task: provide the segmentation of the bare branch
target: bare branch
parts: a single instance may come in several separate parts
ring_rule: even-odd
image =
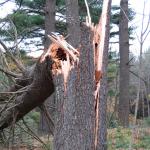
[[[150,32],[150,30],[149,30],[144,38],[142,42],[144,42],[148,36]]]
[[[131,22],[131,21],[128,16],[122,8],[121,6],[120,8],[123,12],[129,22]],[[134,31],[138,41],[140,42],[139,36],[138,35],[135,29]]]
[[[15,36],[14,40],[15,38],[14,43],[16,50],[17,57],[19,58],[20,54],[18,46],[18,35],[16,27],[14,23],[10,17],[9,16],[9,20],[14,31],[14,38]]]
[[[43,104],[39,107],[44,114],[46,118],[47,123],[50,131],[52,135],[54,135],[53,130],[54,132],[54,123],[49,113],[49,112],[46,107],[45,104]]]
[[[24,120],[23,119],[23,123],[28,130],[27,132],[21,125],[17,124],[17,126],[21,128],[23,131],[30,135],[34,138],[41,143],[46,147],[46,144],[35,134],[36,133],[32,131],[28,126]]]
[[[11,76],[15,78],[19,78],[21,76],[17,74],[13,72],[12,72],[0,67],[0,71],[6,74],[7,75]]]
[[[150,14],[149,12],[149,17],[146,28],[145,29],[143,33],[142,32],[143,36],[147,31],[149,27],[150,23]]]
[[[24,73],[26,71],[22,63],[16,59],[13,55],[9,50],[6,45],[1,41],[3,40],[0,40],[0,43],[6,52],[6,55],[7,53],[14,62],[19,69]]]
[[[11,0],[7,0],[1,3],[0,2],[0,6],[1,6],[10,1]]]
[[[139,78],[145,83],[147,81],[134,72],[130,70],[128,71],[131,73],[138,78]]]
[[[29,91],[27,89],[25,90],[21,90],[13,92],[0,92],[0,94],[17,94]]]
[[[73,47],[69,44],[63,39],[58,36],[53,34],[53,35],[50,36],[49,34],[48,36],[53,42],[57,44],[61,47],[73,58],[74,62],[78,62],[78,59],[77,55],[73,54],[75,53],[79,54],[79,52]]]
[[[141,34],[141,38],[140,36],[141,41],[139,41],[143,43],[142,37],[143,39],[143,33],[144,21],[144,17],[145,5],[145,1],[144,1],[143,14],[142,19],[142,23]]]
[[[88,16],[86,21],[87,25],[91,25],[92,21],[91,23],[91,17],[88,4],[87,1],[88,0],[84,0],[86,6],[87,12],[87,14]]]
[[[1,114],[0,121],[0,130],[2,130],[7,127],[11,125],[14,120],[14,114],[16,117],[15,122],[16,122],[21,119],[29,112],[36,107],[42,104],[48,96],[49,97],[54,91],[54,85],[52,77],[52,71],[51,73],[52,67],[52,60],[49,58],[48,58],[43,62],[41,64],[40,59],[38,62],[34,70],[34,78],[24,93],[21,89],[22,94],[19,94],[16,98],[15,104],[11,108],[12,104],[10,107],[8,107],[7,111],[5,111]]]
[[[0,110],[0,114],[5,110],[12,99],[13,97],[14,99],[14,95],[12,95],[7,102],[4,107]]]

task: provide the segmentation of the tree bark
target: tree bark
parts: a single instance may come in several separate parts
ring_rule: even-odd
[[[48,97],[54,92],[54,86],[51,72],[52,66],[52,60],[49,58],[48,58],[43,62],[41,64],[40,59],[37,63],[34,71],[33,80],[32,82],[24,92],[20,95],[18,95],[14,104],[11,103],[7,109],[1,114],[0,115],[0,130],[1,130],[11,125],[11,124],[16,122],[22,118],[29,112],[37,106],[41,105],[45,100]]]
[[[45,38],[44,47],[45,51],[48,49],[51,43],[51,42],[48,36],[46,36],[51,34],[51,32],[55,32],[55,12],[56,0],[46,0],[45,7]],[[48,127],[47,121],[45,120],[47,120],[46,116],[45,116],[43,111],[41,111],[40,116],[39,130],[41,134],[44,133],[49,133],[51,129],[52,130],[54,130],[49,128],[51,127]],[[51,116],[54,116],[54,110],[53,108],[51,109],[46,106],[53,105],[54,107],[55,99],[55,93],[49,97],[45,102],[46,103],[45,105]]]
[[[75,47],[78,47],[79,46],[80,38],[81,34],[80,36],[80,28],[79,15],[79,11],[78,0],[65,0],[66,6],[66,13],[67,25],[67,29],[69,36],[68,40],[71,44],[72,45]]]
[[[128,13],[128,0],[121,0],[120,5],[121,11],[120,9],[120,14],[119,31],[119,42],[120,60],[120,79],[119,96],[119,100],[118,115],[121,125],[126,126],[130,125],[129,124],[129,64],[128,66],[129,58],[129,42],[128,25],[128,17],[127,19]]]
[[[94,149],[94,119],[95,115],[94,106],[94,62],[93,39],[93,34],[89,28],[83,25],[81,29],[81,34],[80,32],[80,28],[78,8],[78,1],[66,0],[67,12],[66,12],[68,35],[69,33],[69,42],[75,47],[79,46],[79,42],[81,44],[81,48],[79,48],[80,55],[79,62],[78,66],[71,70],[67,85],[67,90],[64,96],[64,92],[62,89],[63,85],[57,86],[58,90],[57,90],[57,112],[58,112],[56,124],[56,128],[54,138],[54,149],[57,150],[71,150],[69,149],[76,150],[78,149],[83,150],[88,150]],[[61,83],[59,78],[59,81],[56,83]],[[81,41],[80,39],[81,36]]]
[[[55,32],[55,10],[56,0],[46,0],[45,9],[45,37],[44,48],[45,50],[48,49],[49,45],[50,45],[50,41],[48,37],[46,36],[48,35],[52,32]]]
[[[70,74],[67,85],[67,89],[65,93],[65,95],[63,90],[64,88],[61,80],[59,77],[57,84],[61,82],[61,86],[56,87],[60,89],[56,89],[57,96],[57,115],[56,128],[54,136],[54,150],[71,150],[69,149],[76,150],[78,149],[83,150],[89,150],[94,149],[94,119],[95,115],[94,104],[94,63],[93,40],[93,35],[89,28],[83,25],[81,29],[81,43],[79,63],[70,73]]]
[[[79,64],[75,68],[71,70],[68,80],[67,87],[66,91],[64,93],[64,88],[62,80],[64,80],[61,77],[57,78],[56,99],[57,111],[55,127],[54,142],[54,150],[71,150],[69,149],[76,150],[78,149],[83,150],[90,150],[94,148],[94,90],[94,55],[92,39],[93,41],[93,35],[89,28],[84,25],[81,29],[81,34],[80,31],[80,27],[78,9],[78,1],[66,0],[67,12],[67,24],[69,36],[69,42],[75,47],[79,46],[79,42],[81,44],[80,53]],[[79,40],[81,35],[81,41]]]

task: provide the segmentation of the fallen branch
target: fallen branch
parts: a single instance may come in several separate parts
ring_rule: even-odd
[[[141,77],[137,74],[134,72],[130,70],[128,71],[133,74],[135,76],[140,79],[146,84],[146,80],[145,79]]]
[[[6,74],[7,75],[9,75],[13,77],[17,78],[21,77],[19,75],[15,73],[2,68],[0,68],[0,71]]]
[[[0,43],[6,52],[6,53],[12,60],[20,70],[24,73],[26,71],[22,63],[14,57],[14,56],[9,50],[5,44],[4,45],[3,41],[0,40]]]
[[[16,122],[22,118],[29,112],[37,106],[41,105],[45,100],[48,97],[54,92],[54,86],[51,72],[52,68],[52,61],[50,57],[47,57],[44,62],[41,63],[39,60],[37,63],[34,72],[32,84],[28,86],[27,91],[23,92],[21,95],[17,96],[15,104],[13,107],[9,108],[1,114],[0,115],[0,130],[2,130],[7,127],[11,125],[14,122]],[[14,121],[14,115],[16,119]]]
[[[54,132],[54,123],[49,113],[49,112],[44,104],[43,104],[39,107],[44,114],[46,119],[46,121],[48,125],[49,131],[50,131],[52,135],[54,135],[53,130]]]
[[[41,106],[48,96],[49,97],[54,91],[54,86],[52,76],[53,75],[55,70],[60,70],[60,73],[62,73],[64,77],[64,86],[66,90],[67,80],[71,67],[73,67],[75,63],[79,62],[79,52],[62,38],[53,34],[50,38],[53,42],[47,52],[42,55],[34,68],[34,73],[31,69],[31,73],[26,72],[23,77],[17,78],[15,83],[19,84],[14,86],[7,92],[1,92],[0,94],[8,95],[9,94],[17,94],[20,96],[16,96],[16,100],[14,104],[7,104],[10,106],[7,106],[6,110],[1,113],[3,114],[0,114],[0,130],[2,130],[7,127],[21,119],[29,112],[37,106]],[[50,126],[54,127],[54,125],[50,118],[49,114],[45,113],[46,116],[47,116],[48,122],[52,124]],[[24,89],[25,85],[26,86],[28,87]],[[20,88],[23,87],[22,89]],[[14,118],[15,115],[15,120]],[[44,111],[45,112],[45,108]]]

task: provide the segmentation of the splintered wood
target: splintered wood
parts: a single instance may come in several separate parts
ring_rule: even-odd
[[[69,73],[72,67],[73,68],[75,64],[78,64],[79,60],[79,53],[77,49],[76,49],[68,43],[66,41],[64,37],[60,35],[57,35],[53,33],[50,35],[48,35],[48,36],[52,42],[52,43],[46,53],[42,55],[41,59],[39,60],[42,62],[44,61],[46,57],[50,56],[52,58],[53,62],[52,68],[52,72],[54,75],[63,74],[64,80],[64,86],[66,90],[67,79],[69,74]]]

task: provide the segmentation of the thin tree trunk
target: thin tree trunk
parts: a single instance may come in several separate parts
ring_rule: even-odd
[[[128,17],[127,19],[128,13],[128,0],[121,0],[120,5],[121,8],[120,13],[119,31],[119,42],[120,60],[120,76],[119,98],[118,115],[121,125],[126,126],[130,125],[129,124],[129,64],[128,66],[129,58],[129,42],[128,25]]]
[[[135,113],[134,124],[136,124],[137,118],[138,108],[139,110],[138,106],[139,108],[140,95],[141,93],[142,81],[141,79],[143,75],[142,70],[143,66],[142,65],[143,56],[142,58],[143,51],[143,47],[144,43],[147,38],[147,36],[148,36],[150,32],[149,33],[149,28],[148,28],[149,26],[150,16],[148,22],[146,25],[145,30],[144,27],[145,24],[144,23],[145,14],[144,16],[145,8],[145,0],[144,2],[143,12],[142,21],[142,25],[141,32],[139,40],[140,46],[140,52],[139,61],[138,76],[140,77],[138,81],[138,85],[137,96],[135,109]]]
[[[53,33],[55,30],[55,10],[56,0],[46,0],[45,7],[45,36],[44,47],[45,51],[47,50],[49,46],[51,41],[50,40],[47,35],[50,35],[52,31]],[[39,129],[40,133],[49,133],[49,128],[46,120],[46,116],[45,116],[43,111],[41,111],[40,118]],[[53,94],[47,99],[45,103],[47,103],[44,105],[48,108],[47,109],[54,120],[54,110],[53,108],[51,109],[47,107],[48,105],[53,106],[54,106],[55,102],[55,93]]]
[[[56,0],[46,0],[45,9],[45,39],[44,48],[45,50],[49,47],[50,43],[50,41],[48,37],[46,36],[48,35],[52,32],[56,31],[55,30],[55,10]]]
[[[81,35],[80,34],[80,28],[79,15],[78,0],[65,0],[66,6],[67,7],[66,10],[67,27],[67,29],[69,36],[68,40],[74,47],[78,47],[79,45]]]

